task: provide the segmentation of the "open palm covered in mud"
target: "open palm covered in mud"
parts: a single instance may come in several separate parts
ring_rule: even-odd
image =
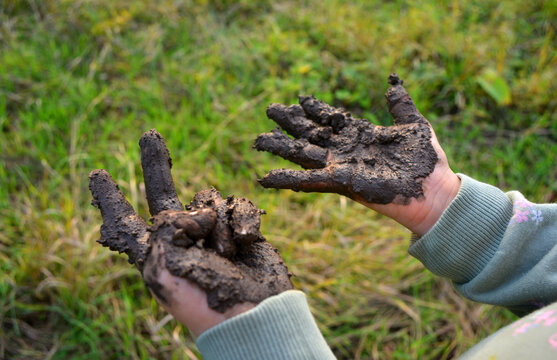
[[[432,143],[433,132],[428,122],[419,112],[396,74],[389,76],[390,87],[386,94],[389,110],[393,117],[394,126],[385,127],[375,125],[364,119],[355,118],[342,109],[334,108],[310,96],[301,96],[298,105],[271,104],[267,110],[267,116],[279,125],[274,131],[257,136],[254,147],[258,150],[271,152],[304,167],[306,171],[283,169],[273,170],[259,181],[265,187],[310,192],[332,192],[342,194],[359,201],[377,204],[387,204],[391,203],[406,204],[413,198],[420,198],[424,195],[422,183],[433,171],[438,161],[438,154]],[[294,138],[286,135],[283,130]]]

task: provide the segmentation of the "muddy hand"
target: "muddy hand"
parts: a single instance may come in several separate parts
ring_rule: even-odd
[[[334,108],[312,97],[300,97],[300,105],[287,106],[276,104],[270,105],[267,110],[268,117],[275,121],[280,127],[269,133],[259,135],[254,145],[257,150],[270,152],[296,163],[309,170],[301,171],[283,169],[273,170],[259,181],[265,187],[310,192],[332,192],[345,195],[397,221],[418,235],[423,235],[434,225],[458,192],[461,181],[450,168],[447,159],[429,123],[419,112],[396,74],[392,74],[389,78],[390,87],[386,94],[389,111],[393,117],[394,125],[389,127],[377,126],[366,120],[354,118],[344,110]],[[292,135],[293,139],[282,132],[280,128]]]
[[[171,160],[162,136],[155,129],[145,133],[140,140],[141,156],[147,199],[152,219],[152,225],[148,225],[136,213],[119,190],[109,173],[103,170],[93,170],[89,176],[93,204],[100,209],[103,221],[99,243],[119,252],[125,252],[129,258],[129,262],[135,264],[141,272],[148,287],[170,312],[178,306],[184,312],[182,303],[189,300],[175,296],[182,291],[204,293],[205,305],[210,310],[203,312],[196,308],[186,313],[194,317],[204,313],[225,315],[242,304],[256,304],[268,297],[292,288],[288,271],[281,257],[259,232],[261,210],[247,199],[230,197],[224,199],[215,188],[198,192],[185,210],[176,193],[171,174]],[[178,289],[172,287],[179,283],[187,284]],[[180,281],[163,280],[178,277]]]
[[[296,191],[315,192],[334,192],[371,203],[386,204],[393,202],[406,203],[411,199],[423,196],[421,182],[433,171],[438,159],[437,154],[432,144],[432,130],[427,121],[417,110],[397,75],[393,74],[389,79],[391,86],[386,95],[390,111],[394,118],[394,126],[387,127],[377,126],[366,120],[352,117],[350,113],[330,106],[310,96],[303,96],[299,98],[300,105],[286,106],[272,103],[267,110],[267,116],[295,139],[290,138],[278,128],[269,133],[259,135],[255,142],[255,149],[262,151],[268,151],[311,170],[299,171],[282,169],[274,170],[259,181],[263,186],[269,188],[288,188]]]

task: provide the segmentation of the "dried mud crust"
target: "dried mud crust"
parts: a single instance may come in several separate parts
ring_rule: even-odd
[[[140,140],[141,154],[148,204],[152,217],[150,226],[138,216],[122,194],[109,173],[104,170],[94,170],[89,174],[90,187],[93,197],[92,204],[100,209],[103,221],[99,243],[121,253],[125,252],[129,258],[129,262],[135,264],[142,273],[146,284],[162,301],[169,301],[172,295],[157,281],[160,271],[165,268],[173,275],[186,279],[194,283],[207,293],[208,306],[222,313],[235,304],[246,302],[258,303],[268,297],[292,288],[289,272],[277,250],[268,243],[259,231],[262,211],[246,198],[224,197],[214,188],[198,192],[185,211],[177,196],[170,171],[172,165],[167,148],[161,135],[153,129],[145,133]]]
[[[428,122],[419,112],[396,74],[390,74],[389,80],[390,87],[386,94],[389,110],[393,117],[394,126],[385,127],[375,125],[364,119],[355,118],[343,109],[335,108],[310,96],[300,96],[298,105],[271,104],[267,110],[267,116],[279,125],[275,130],[257,136],[254,146],[257,150],[270,152],[311,170],[301,171],[282,169],[273,170],[259,181],[264,187],[309,192],[335,192],[355,199],[377,204],[408,203],[411,198],[423,198],[422,182],[434,169],[439,158],[432,144],[432,131]],[[295,138],[288,137],[283,130]]]

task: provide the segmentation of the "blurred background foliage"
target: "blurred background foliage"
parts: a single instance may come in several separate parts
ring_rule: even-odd
[[[384,99],[388,73],[398,72],[421,111],[432,123],[454,169],[508,190],[519,189],[535,203],[556,200],[557,104],[557,3],[553,1],[400,1],[143,0],[0,0],[0,332],[0,358],[21,359],[152,358],[193,359],[199,357],[191,335],[156,305],[127,261],[94,243],[99,236],[100,214],[90,206],[87,173],[96,167],[109,170],[136,209],[147,218],[137,142],[143,132],[154,127],[165,137],[174,161],[174,176],[183,201],[187,202],[195,192],[212,185],[225,194],[246,195],[269,213],[263,220],[263,233],[280,249],[296,278],[296,286],[305,291],[324,335],[339,358],[386,359],[448,359],[456,357],[480,339],[513,319],[507,311],[471,303],[459,297],[445,280],[435,278],[406,253],[409,233],[393,222],[337,196],[262,190],[255,180],[273,167],[293,167],[287,162],[250,149],[256,135],[273,127],[264,110],[270,102],[295,103],[299,94],[311,94],[381,125],[391,124]]]

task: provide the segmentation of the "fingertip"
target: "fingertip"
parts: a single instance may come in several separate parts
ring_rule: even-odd
[[[106,170],[102,169],[96,169],[91,171],[90,171],[88,176],[89,180],[90,187],[96,185],[100,181],[113,181],[111,176]]]
[[[276,122],[278,122],[284,119],[296,117],[304,117],[305,114],[303,108],[299,105],[295,104],[288,106],[281,104],[275,103],[271,103],[268,107],[266,112],[268,117]],[[279,123],[279,125],[283,125]]]
[[[265,146],[268,140],[268,139],[272,137],[272,133],[262,133],[257,136],[252,146],[252,147],[258,151],[267,151]]]
[[[144,146],[146,142],[151,141],[164,141],[163,137],[162,136],[156,129],[157,128],[154,128],[147,131],[141,136],[139,141],[140,147]]]
[[[414,123],[421,123],[428,124],[428,122],[418,110],[416,107],[414,102],[403,85],[403,82],[395,72],[389,76],[388,81],[391,86],[387,91],[385,95],[389,111],[392,115],[394,124],[398,125]]]
[[[105,200],[111,196],[116,193],[120,194],[119,188],[113,179],[109,172],[103,169],[97,169],[89,172],[89,188],[91,192],[94,199],[93,205],[98,208],[99,206],[100,197]]]
[[[89,179],[95,178],[104,174],[108,174],[108,172],[106,170],[102,169],[96,169],[89,172]]]
[[[282,112],[285,107],[284,105],[276,103],[272,103],[267,107],[266,112],[266,114],[268,118],[273,119],[278,114]]]
[[[113,181],[110,175],[106,170],[102,169],[96,169],[89,172],[88,176],[89,182],[89,188],[91,192],[93,199],[91,205],[99,209],[100,209],[99,192],[100,183],[103,182],[105,183],[110,181],[113,182]]]
[[[154,128],[147,131],[140,137],[139,144],[141,152],[142,160],[147,160],[148,157],[154,158],[155,160],[159,160],[163,159],[168,158],[168,162],[170,167],[172,167],[171,158],[170,160],[169,152],[164,139],[160,133]],[[148,159],[152,161],[152,159]]]
[[[289,107],[285,105],[276,103],[273,103],[268,106],[266,113],[267,117],[275,122],[283,128],[288,123],[288,119],[290,115]]]
[[[391,73],[388,78],[388,82],[389,84],[394,86],[399,85],[403,85],[403,81],[400,79],[397,73]]]
[[[299,103],[303,108],[304,103],[305,103],[312,100],[318,100],[312,95],[299,95],[298,97]]]
[[[262,178],[257,181],[265,188],[286,189],[297,191],[304,186],[304,182],[308,180],[307,172],[288,169],[276,169],[272,170]]]
[[[262,177],[262,178],[257,179],[257,182],[262,186],[265,188],[273,188],[273,186],[271,186],[272,182],[270,179],[270,177],[271,173],[267,173],[267,174]]]

